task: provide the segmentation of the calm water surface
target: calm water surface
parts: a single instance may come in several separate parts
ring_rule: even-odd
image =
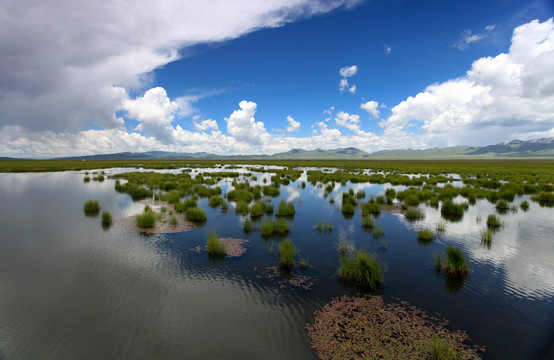
[[[81,209],[87,199],[98,199],[103,210],[111,211],[115,220],[141,212],[144,205],[132,202],[128,195],[115,192],[114,181],[83,183],[84,174],[76,172],[32,174],[0,174],[0,358],[11,359],[295,359],[316,359],[303,326],[311,321],[313,312],[336,296],[357,294],[358,289],[341,284],[336,275],[338,266],[337,243],[345,239],[351,246],[375,251],[386,264],[386,282],[378,294],[400,298],[433,314],[437,313],[450,320],[450,328],[466,330],[474,342],[486,346],[485,359],[531,359],[544,357],[554,337],[554,210],[531,202],[529,211],[501,215],[506,225],[495,235],[491,249],[480,246],[480,232],[484,229],[487,215],[495,212],[494,206],[484,200],[469,208],[461,222],[448,222],[446,232],[427,246],[418,243],[416,233],[423,227],[434,227],[441,219],[440,211],[422,205],[427,217],[421,222],[408,222],[400,214],[381,214],[375,224],[385,229],[385,238],[376,240],[362,229],[359,209],[351,219],[344,218],[340,210],[341,193],[349,188],[366,191],[367,196],[382,194],[389,185],[351,184],[336,187],[326,200],[323,187],[299,186],[305,175],[289,186],[281,186],[281,197],[271,200],[276,207],[281,198],[294,202],[296,210],[289,235],[304,258],[309,258],[311,268],[294,270],[296,274],[309,276],[315,285],[308,291],[285,282],[291,275],[267,276],[278,263],[276,251],[279,239],[262,239],[258,229],[246,234],[241,230],[244,217],[208,207],[205,198],[198,203],[208,213],[208,222],[190,232],[147,236],[130,232],[117,225],[104,231],[98,217],[86,217]],[[208,232],[215,229],[220,236],[249,239],[247,253],[239,258],[210,261],[207,255],[191,251],[194,247],[205,244]],[[433,254],[445,251],[446,245],[460,246],[469,259],[471,273],[464,281],[453,283],[434,271]],[[322,218],[333,223],[333,233],[322,234],[312,228]],[[224,192],[232,187],[228,180],[220,184]],[[260,182],[273,174],[255,174]],[[112,169],[108,173],[130,170]],[[527,198],[515,199],[515,205]]]

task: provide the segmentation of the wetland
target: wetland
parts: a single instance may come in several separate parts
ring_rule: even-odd
[[[532,161],[327,161],[223,161],[98,162],[0,161],[1,236],[0,243],[0,357],[8,359],[188,358],[303,359],[362,358],[369,354],[388,357],[409,351],[400,347],[386,348],[387,353],[368,345],[373,339],[389,344],[391,339],[376,334],[398,333],[385,327],[391,319],[375,317],[372,323],[384,326],[363,327],[364,319],[376,315],[375,308],[398,312],[416,332],[430,331],[426,339],[405,336],[418,352],[434,359],[442,350],[459,357],[494,359],[530,359],[551,356],[554,331],[554,161],[536,160]],[[354,342],[356,350],[345,349]]]

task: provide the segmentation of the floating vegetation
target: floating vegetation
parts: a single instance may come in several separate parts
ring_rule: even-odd
[[[87,216],[95,216],[99,213],[100,207],[98,200],[87,200],[84,205],[84,211]]]
[[[417,238],[419,241],[428,242],[433,241],[435,236],[433,231],[430,229],[426,228],[421,230],[417,232]]]
[[[296,250],[293,243],[291,239],[286,239],[278,245],[278,249],[279,261],[282,268],[288,269],[292,269],[294,266],[294,257]]]
[[[348,255],[340,257],[340,263],[338,273],[341,280],[358,285],[369,287],[371,289],[376,289],[383,281],[383,273],[382,266],[376,254],[371,254],[364,250],[356,250],[352,255]]]
[[[325,220],[319,220],[317,224],[315,226],[314,224],[314,229],[316,229],[321,232],[331,232],[333,229],[332,223],[331,223],[324,219]]]
[[[313,347],[321,359],[357,359],[361,358],[374,359],[452,359],[444,356],[450,354],[456,359],[474,360],[480,359],[479,352],[485,351],[483,347],[469,345],[469,338],[465,332],[447,330],[447,320],[432,317],[421,310],[397,299],[386,303],[381,296],[370,296],[354,298],[343,296],[332,301],[314,313],[314,323],[305,325]]]

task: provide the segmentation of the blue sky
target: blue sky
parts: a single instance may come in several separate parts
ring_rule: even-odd
[[[147,1],[90,4],[76,1],[69,4],[56,0],[49,7],[39,3],[22,5],[10,0],[0,5],[0,13],[6,21],[0,23],[0,49],[2,65],[0,72],[0,156],[39,157],[154,150],[222,153],[273,153],[296,148],[332,148],[354,146],[370,152],[384,149],[441,147],[459,145],[485,145],[517,138],[554,137],[554,7],[550,1],[370,1],[348,0],[318,1],[299,0],[254,2],[243,0],[228,4],[210,0],[203,2],[168,0],[154,6]]]

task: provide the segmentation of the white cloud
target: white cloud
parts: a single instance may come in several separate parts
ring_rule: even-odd
[[[491,31],[495,29],[496,28],[496,24],[492,24],[485,27],[486,32],[487,31]]]
[[[342,93],[344,91],[348,91],[352,94],[355,94],[357,89],[355,84],[350,85],[348,78],[352,77],[353,76],[357,73],[358,69],[357,65],[353,65],[351,66],[347,66],[340,69],[339,72],[342,78],[340,79],[339,84],[339,89]]]
[[[136,130],[150,134],[162,141],[171,142],[171,138],[173,134],[174,129],[171,123],[174,119],[174,116],[179,107],[177,103],[169,99],[164,88],[160,87],[155,87],[147,91],[144,95],[133,100],[125,100],[122,107],[127,111],[128,116],[140,122]]]
[[[384,49],[384,53],[387,55],[391,54],[392,48],[390,45],[386,44],[383,45]]]
[[[374,101],[367,101],[366,103],[362,103],[360,107],[362,109],[368,112],[374,119],[378,119],[380,114],[379,110],[378,109],[379,105],[378,102]]]
[[[491,32],[496,28],[496,24],[492,24],[485,27],[486,33],[474,33],[470,30],[466,30],[462,31],[460,38],[452,45],[460,50],[464,50],[468,49],[471,44],[478,42],[485,39],[489,36],[486,32]]]
[[[353,76],[357,73],[358,69],[357,65],[351,65],[353,66],[348,66],[344,67],[339,70],[340,75],[344,78],[348,78]]]
[[[229,117],[224,119],[227,123],[227,131],[239,141],[243,141],[249,144],[259,145],[268,141],[270,137],[266,130],[263,122],[256,122],[254,115],[256,111],[257,103],[244,100],[239,103],[240,109],[234,111]]]
[[[480,145],[506,140],[525,133],[534,133],[538,136],[551,134],[554,123],[554,47],[554,26],[553,19],[541,23],[536,20],[518,27],[514,31],[509,53],[477,59],[465,76],[442,83],[428,86],[425,91],[400,103],[392,109],[392,115],[383,123],[386,128],[385,135],[399,134],[414,121],[422,125],[419,136],[423,136],[428,146],[457,145],[461,144]]]
[[[270,0],[255,2],[244,0],[229,2],[214,0],[197,1],[189,0],[151,1],[147,0],[91,1],[76,0],[24,1],[7,0],[0,2],[0,52],[2,59],[0,70],[0,125],[19,125],[33,130],[76,131],[90,128],[92,122],[103,128],[120,128],[124,123],[114,115],[127,98],[127,92],[147,88],[153,79],[149,72],[179,58],[188,48],[197,44],[226,41],[262,28],[281,26],[290,22],[331,11],[339,7],[353,7],[359,0],[314,1],[310,0]]]
[[[200,123],[196,122],[195,121],[194,125],[197,130],[203,131],[212,130],[217,130],[219,129],[216,121],[211,119],[205,119],[207,120],[202,120]]]
[[[335,120],[336,124],[342,127],[344,127],[354,132],[358,131],[360,126],[360,120],[359,115],[345,113],[347,112],[340,111],[336,116]]]
[[[301,125],[300,122],[294,120],[291,115],[288,115],[287,117],[288,125],[286,129],[287,132],[297,132],[299,129]]]

